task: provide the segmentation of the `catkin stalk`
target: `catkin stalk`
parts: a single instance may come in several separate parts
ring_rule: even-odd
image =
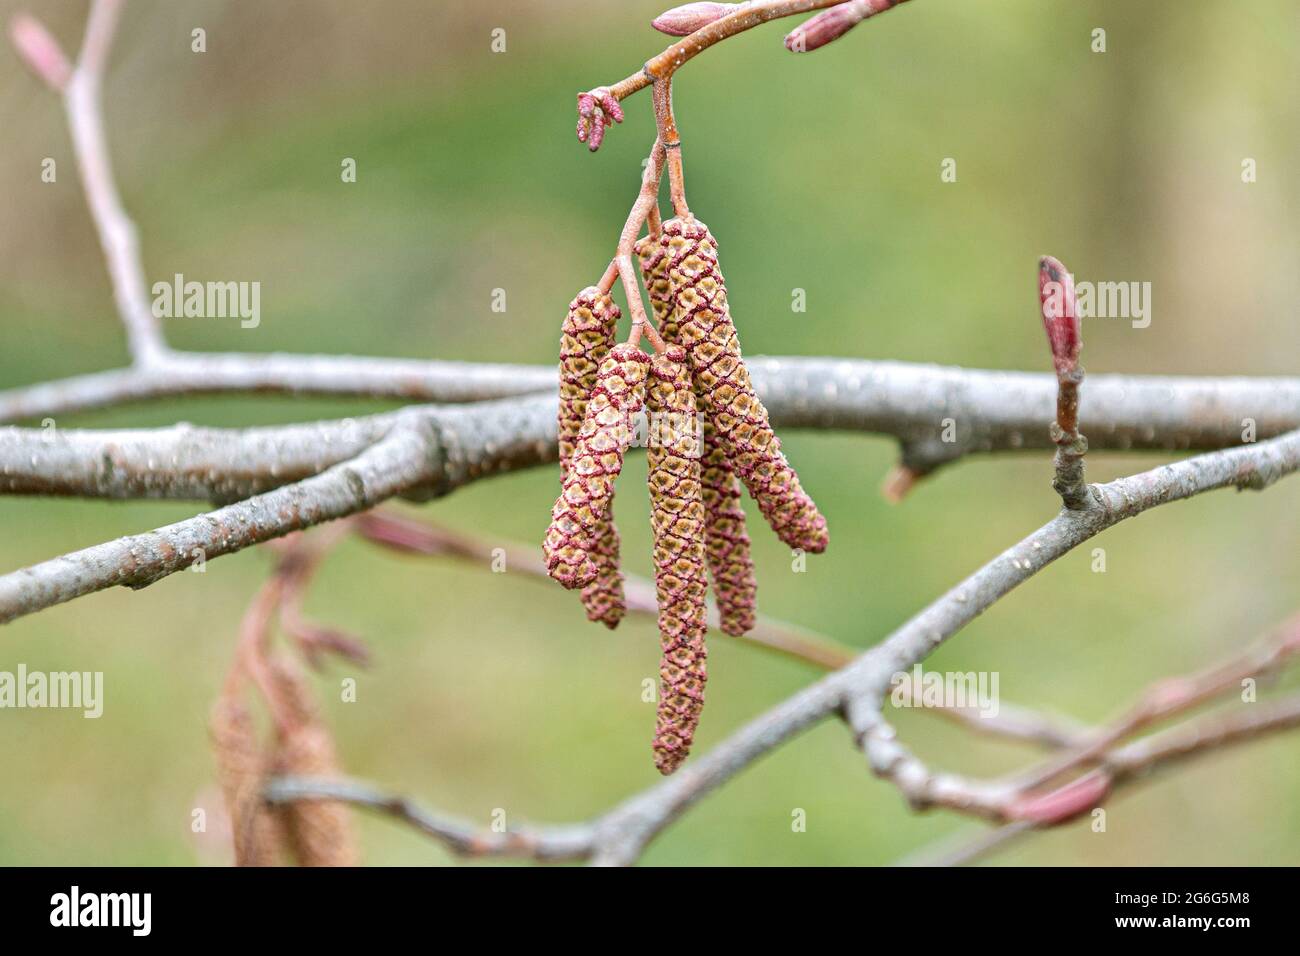
[[[665,354],[653,358],[647,394],[650,429],[647,455],[656,586],[661,642],[660,694],[653,747],[656,767],[665,775],[673,772],[688,755],[703,706],[707,653],[706,649],[704,511],[700,478],[702,443],[695,397],[683,347],[669,346]]]
[[[702,494],[705,513],[705,540],[707,561],[719,612],[721,630],[732,636],[742,636],[754,627],[757,584],[745,514],[740,502],[740,481],[735,475],[711,419],[703,417],[704,455],[702,461]],[[634,248],[637,255],[657,326],[664,340],[671,344],[680,344],[680,333],[668,270],[669,259],[666,245],[656,236],[647,235],[639,240]]]
[[[571,302],[562,329],[560,352],[560,395],[558,417],[559,448],[562,484],[567,473],[596,382],[599,367],[614,344],[620,311],[610,295],[588,286]],[[595,579],[581,590],[581,598],[589,620],[602,622],[612,630],[625,614],[624,578],[619,568],[619,535],[612,517],[612,494],[608,513],[598,518],[593,534],[593,544],[589,555],[597,570]]]
[[[552,519],[542,545],[549,575],[567,588],[586,587],[596,579],[600,570],[593,556],[601,520],[608,515],[615,482],[622,468],[625,453],[633,438],[635,415],[643,409],[649,358],[638,347],[622,344],[612,348],[600,367],[570,462],[563,479],[562,493],[553,506]]]
[[[662,239],[668,259],[668,273],[675,305],[681,343],[686,347],[697,389],[704,400],[704,413],[717,429],[718,439],[735,471],[747,487],[771,527],[786,545],[812,552],[824,551],[828,543],[827,524],[781,451],[779,441],[771,427],[767,411],[755,393],[742,357],[736,330],[729,315],[725,284],[718,265],[717,246],[705,225],[693,219],[671,219],[662,225]]]

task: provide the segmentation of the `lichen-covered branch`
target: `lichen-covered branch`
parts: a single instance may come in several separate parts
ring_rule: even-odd
[[[390,433],[362,452],[311,477],[183,521],[67,554],[0,577],[0,623],[119,584],[139,589],[192,565],[317,524],[365,510],[434,477],[431,463],[437,457],[426,430],[413,421],[396,424]]]
[[[761,358],[749,362],[758,391],[778,427],[865,432],[894,437],[901,443],[904,462],[921,474],[968,454],[1054,448],[1046,423],[1052,420],[1057,384],[1051,375],[845,359]],[[0,492],[118,497],[223,498],[254,493],[342,459],[385,429],[393,413],[348,421],[240,430],[176,428],[111,432],[57,428],[0,429]],[[1083,400],[1093,450],[1208,450],[1240,444],[1246,420],[1263,439],[1300,427],[1300,380],[1095,375]],[[462,480],[552,461],[555,457],[554,395],[530,395],[453,407],[422,407],[409,410],[463,436],[466,467]],[[276,378],[285,391],[324,389],[331,380],[343,394],[354,394],[346,376],[313,378]],[[208,380],[198,364],[182,387],[185,394],[226,388],[232,381],[222,373]],[[514,366],[495,367],[483,378],[484,396],[519,375]],[[555,372],[522,365],[536,381],[551,380]],[[31,415],[55,406],[23,401]],[[386,360],[351,360],[376,371]],[[295,362],[280,356],[281,372],[292,373]],[[57,404],[55,384],[44,395]],[[122,470],[108,465],[124,454]],[[276,447],[284,449],[284,459],[275,461]],[[378,386],[377,373],[365,388]]]

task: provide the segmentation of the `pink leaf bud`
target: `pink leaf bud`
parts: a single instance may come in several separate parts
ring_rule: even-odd
[[[802,24],[785,37],[785,47],[793,53],[810,52],[823,46],[842,36],[864,19],[865,15],[858,10],[859,4],[852,2],[825,10]]]
[[[1008,808],[1007,815],[1010,819],[1030,822],[1041,825],[1054,825],[1084,814],[1095,808],[1109,792],[1112,784],[1111,776],[1102,770],[1095,770],[1047,793],[1034,795],[1018,799]]]
[[[703,2],[692,2],[666,11],[654,20],[651,25],[657,30],[671,36],[687,36],[735,11],[740,5],[735,3]]]
[[[71,74],[71,67],[67,58],[54,38],[42,23],[29,15],[21,13],[14,17],[10,24],[10,37],[21,58],[35,74],[54,90],[63,91]]]
[[[905,0],[851,0],[821,12],[799,26],[784,39],[787,50],[798,53],[810,52],[831,42],[842,36],[863,20],[892,8]]]
[[[1058,378],[1071,374],[1077,369],[1082,340],[1073,277],[1060,261],[1050,256],[1040,258],[1039,279],[1039,292],[1042,318],[1047,333]]]

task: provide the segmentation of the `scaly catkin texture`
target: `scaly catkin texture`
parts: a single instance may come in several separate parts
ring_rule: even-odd
[[[704,454],[701,471],[702,495],[706,516],[706,545],[709,569],[712,576],[722,632],[733,636],[742,636],[754,627],[757,584],[745,514],[740,499],[740,483],[729,464],[725,450],[712,423],[706,419],[703,424]]]
[[[674,299],[668,273],[669,257],[660,236],[647,235],[639,239],[634,246],[652,310],[654,322],[664,341],[670,344],[680,344]]]
[[[656,586],[662,651],[660,694],[653,748],[656,767],[665,775],[673,772],[688,755],[703,706],[707,655],[706,649],[704,512],[700,478],[701,439],[694,391],[682,346],[669,346],[665,354],[654,357],[646,397],[651,426],[647,452]]]
[[[705,402],[704,412],[717,428],[718,437],[734,470],[748,488],[771,527],[785,544],[811,552],[823,552],[828,544],[827,524],[781,451],[766,410],[755,393],[742,358],[737,334],[729,314],[725,285],[718,265],[717,246],[705,225],[693,219],[671,219],[662,225],[662,241],[669,259],[668,272],[676,307],[680,341],[687,349],[696,386]]]
[[[732,468],[712,422],[706,417],[703,422],[704,452],[702,463],[702,486],[705,515],[707,561],[719,610],[721,630],[730,635],[739,637],[754,627],[757,584],[745,514],[740,502],[740,483]],[[668,270],[669,260],[666,245],[655,235],[639,239],[635,248],[658,328],[665,341],[671,344],[680,344],[680,333]]]
[[[562,329],[560,353],[560,395],[558,417],[559,448],[562,484],[574,451],[600,366],[614,344],[620,311],[611,296],[594,287],[587,287],[571,302]],[[625,614],[624,578],[619,568],[619,534],[612,518],[612,495],[608,513],[598,520],[593,536],[593,545],[589,555],[597,570],[596,578],[581,591],[581,599],[589,619],[614,629]]]
[[[261,798],[261,789],[269,768],[260,747],[252,718],[246,706],[236,698],[224,694],[214,705],[209,722],[209,731],[217,767],[218,779],[229,817],[236,866],[274,866],[282,840],[279,824]]]
[[[275,773],[283,775],[318,777],[340,777],[341,773],[332,736],[319,716],[309,684],[298,666],[285,658],[279,658],[271,663],[271,674],[291,725],[282,731],[276,752]],[[348,809],[345,804],[335,801],[299,800],[283,805],[279,810],[291,855],[302,866],[356,866],[359,862],[359,852]]]
[[[636,346],[623,344],[613,347],[601,365],[572,456],[564,475],[562,491],[553,508],[551,522],[542,545],[549,575],[567,588],[586,587],[597,578],[600,570],[593,557],[600,520],[607,516],[616,478],[622,469],[624,454],[634,435],[635,417],[644,406],[646,374],[651,360]]]

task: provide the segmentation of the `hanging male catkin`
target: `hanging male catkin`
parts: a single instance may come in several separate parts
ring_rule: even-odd
[[[274,763],[275,772],[282,775],[326,778],[342,776],[332,735],[320,716],[310,686],[300,668],[288,658],[278,657],[271,662],[270,673],[288,723],[280,732]],[[299,800],[280,807],[279,812],[290,852],[299,865],[314,867],[345,867],[359,865],[359,850],[347,805],[333,801]]]
[[[620,311],[610,295],[588,286],[571,303],[562,327],[559,370],[560,388],[558,419],[559,447],[562,484],[567,473],[596,380],[599,367],[614,344]],[[625,614],[624,578],[619,568],[619,535],[613,519],[611,494],[610,511],[596,522],[590,556],[597,569],[596,578],[581,591],[581,598],[589,620],[601,622],[613,629]]]
[[[741,636],[754,627],[757,584],[745,514],[740,502],[740,483],[729,463],[713,422],[705,416],[703,422],[704,451],[701,472],[703,505],[705,510],[705,538],[707,561],[712,578],[723,632],[733,636]],[[634,246],[657,326],[666,343],[681,344],[672,287],[668,276],[669,252],[658,236],[646,235]]]
[[[614,346],[600,366],[584,418],[543,545],[549,575],[567,588],[585,587],[596,579],[599,569],[592,556],[596,548],[594,537],[602,518],[607,516],[616,478],[621,471],[625,451],[632,441],[634,418],[644,405],[646,375],[651,360],[636,346],[623,344]]]
[[[682,346],[669,346],[665,353],[653,358],[647,392],[650,432],[647,451],[655,573],[661,643],[660,693],[653,746],[656,767],[664,774],[672,773],[688,755],[703,705],[706,673],[706,649],[704,511],[700,479],[701,437],[694,391]]]
[[[736,330],[729,315],[725,284],[718,265],[717,246],[705,225],[693,219],[672,219],[662,224],[662,241],[669,259],[668,274],[675,301],[680,340],[687,350],[696,385],[705,401],[704,413],[717,428],[718,437],[732,467],[748,488],[773,531],[790,547],[821,553],[829,543],[826,523],[781,451],[766,410],[755,393],[742,357]]]
[[[209,731],[217,767],[217,776],[229,817],[236,866],[275,866],[283,835],[279,823],[260,796],[270,768],[259,744],[252,717],[243,701],[236,694],[223,694],[214,705],[209,720]]]

